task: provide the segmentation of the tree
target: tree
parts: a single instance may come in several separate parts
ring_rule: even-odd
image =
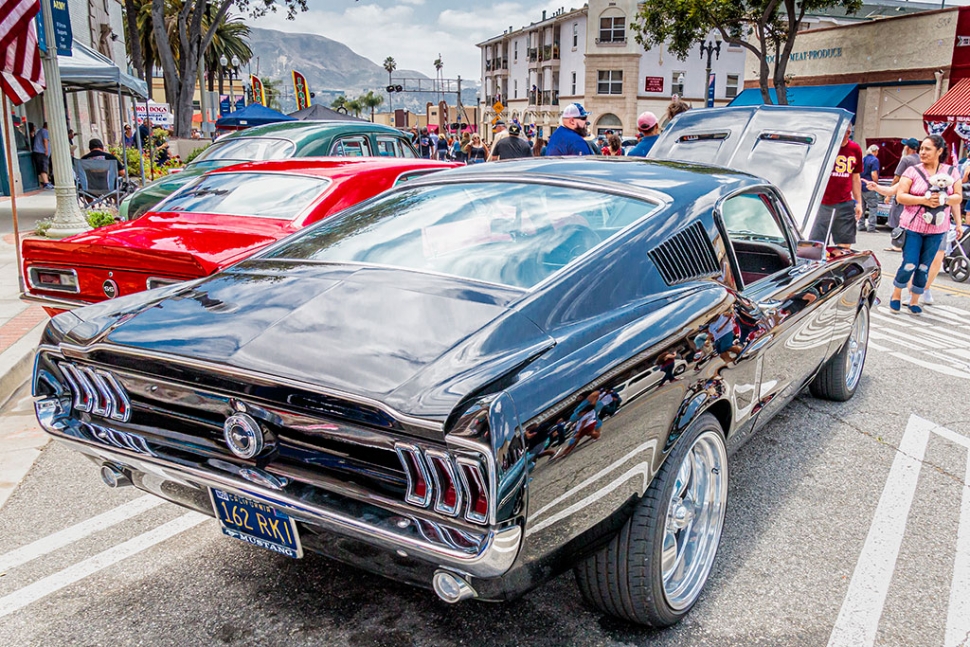
[[[266,107],[282,112],[280,97],[282,93],[281,84],[281,80],[277,79],[271,79],[267,77],[262,77],[261,80],[263,86],[266,99]]]
[[[139,0],[125,0],[124,8],[124,12],[126,36],[125,40],[131,62],[139,78],[146,80],[143,53],[138,22],[138,17],[143,3]],[[150,76],[147,80],[151,82]]]
[[[384,69],[388,72],[388,83],[391,84],[392,82],[392,72],[397,69],[396,62],[393,57],[388,56],[384,61],[383,64]]]
[[[344,112],[348,112],[347,103],[348,101],[346,97],[342,95],[340,95],[333,100],[331,104],[331,108],[338,111],[343,110]]]
[[[363,108],[369,108],[371,113],[371,122],[374,122],[375,108],[381,105],[384,101],[384,96],[380,94],[375,94],[373,91],[369,90],[366,94],[361,96],[358,100]]]
[[[227,15],[217,28],[211,44],[205,53],[205,64],[208,75],[208,91],[214,91],[214,81],[218,78],[218,90],[220,96],[224,94],[224,85],[225,69],[219,61],[224,55],[227,61],[232,61],[233,57],[237,57],[241,65],[245,65],[254,55],[249,45],[250,28],[242,22],[242,17]]]
[[[343,106],[348,112],[352,112],[354,116],[359,117],[364,107],[362,103],[361,98],[356,98],[358,99],[345,100]]]
[[[764,103],[771,104],[768,81],[770,77],[775,88],[779,105],[787,105],[787,66],[797,35],[797,29],[807,12],[815,12],[828,7],[840,7],[850,14],[862,7],[862,0],[643,0],[631,26],[637,42],[647,48],[665,44],[669,51],[683,60],[693,52],[695,45],[703,41],[713,29],[718,31],[725,42],[745,48],[754,53],[760,62],[759,83]]]
[[[175,19],[177,39],[172,38],[167,27],[166,6],[173,4],[175,0],[151,0],[151,25],[159,62],[163,71],[167,98],[174,108],[175,118],[175,136],[186,137],[190,134],[195,84],[201,53],[206,52],[215,35],[216,30],[225,17],[231,5],[235,5],[243,12],[255,18],[275,10],[280,6],[285,7],[291,20],[298,11],[307,11],[307,0],[181,0]],[[178,56],[173,45],[173,39],[178,43]]]

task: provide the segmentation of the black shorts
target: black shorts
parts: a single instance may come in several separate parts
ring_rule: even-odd
[[[35,171],[38,175],[42,173],[48,174],[50,165],[49,157],[43,153],[32,152],[32,159],[35,169]]]
[[[856,240],[857,224],[855,218],[855,201],[849,201],[833,205],[821,205],[809,239],[829,243],[825,240],[831,223],[831,237],[834,245],[854,244]]]

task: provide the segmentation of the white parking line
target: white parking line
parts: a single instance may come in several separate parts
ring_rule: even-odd
[[[964,488],[962,501],[960,523],[957,539],[957,548],[954,563],[954,573],[951,585],[947,625],[944,643],[945,647],[955,647],[968,644],[967,638],[970,634],[970,448],[968,448],[968,458],[965,482],[968,487]]]
[[[931,428],[936,426],[911,415],[894,461],[838,617],[828,643],[828,647],[862,647],[874,644],[880,618],[905,530],[911,504],[915,494],[921,465]]]
[[[166,540],[207,520],[208,516],[195,512],[190,512],[149,531],[111,548],[61,571],[51,575],[0,598],[0,619],[28,605],[99,571]]]
[[[155,496],[145,495],[99,515],[4,554],[0,555],[0,574],[13,568],[50,553],[101,530],[105,529],[140,514],[161,504],[163,500]]]

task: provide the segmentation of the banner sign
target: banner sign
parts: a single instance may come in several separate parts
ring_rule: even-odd
[[[716,75],[712,72],[709,77],[708,81],[707,96],[707,107],[710,108],[714,106],[715,90],[715,81]]]
[[[235,97],[235,107],[230,109],[231,100],[228,95],[221,95],[219,104],[220,106],[220,117],[227,116],[231,111],[239,110],[245,107],[245,97]]]
[[[153,126],[170,127],[174,126],[174,118],[168,103],[149,103],[147,106],[143,103],[135,103],[135,110],[136,117],[139,124],[144,122],[146,116],[150,118]]]
[[[250,79],[252,91],[252,99],[253,103],[258,103],[265,106],[266,104],[266,99],[263,85],[260,79],[255,75],[250,75]]]
[[[52,8],[52,17],[54,26],[55,40],[58,56],[72,56],[73,35],[68,7],[67,0],[50,0],[49,4]],[[38,44],[41,51],[47,53],[47,41],[42,18],[42,12],[38,12],[35,19],[37,28]]]
[[[296,100],[296,109],[301,110],[310,106],[310,93],[307,81],[304,75],[294,70],[293,69],[292,74],[294,88],[294,92]]]
[[[644,91],[650,93],[664,93],[664,77],[653,77],[649,76],[645,78]]]

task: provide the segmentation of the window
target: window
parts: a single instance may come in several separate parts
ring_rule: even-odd
[[[155,209],[156,211],[193,213],[222,214],[291,220],[305,210],[310,203],[321,195],[330,184],[328,179],[277,173],[217,173],[204,176],[198,181],[175,193]]]
[[[295,144],[289,140],[270,138],[248,137],[228,139],[214,143],[192,162],[218,160],[238,160],[242,161],[286,159],[293,156],[296,148]]]
[[[578,45],[578,23],[573,23],[572,30],[572,47],[575,49]]]
[[[577,94],[577,73],[572,71],[571,78],[571,95],[574,96]]]
[[[324,219],[319,224],[289,238],[286,244],[275,248],[267,257],[315,262],[354,262],[436,272],[478,281],[528,288],[551,276],[594,247],[656,211],[656,203],[589,190],[521,182],[472,182],[405,187],[381,198],[347,209],[341,217]]]
[[[622,94],[622,70],[602,70],[598,72],[598,81],[597,94],[612,94],[617,95]]]
[[[369,143],[365,136],[352,136],[343,138],[335,142],[330,151],[330,156],[337,156],[360,157],[371,156]]]
[[[518,58],[518,41],[514,41],[513,48],[513,56],[514,62],[517,62]]]
[[[735,74],[727,74],[726,79],[725,98],[733,98],[737,96],[739,84],[739,75]]]
[[[677,94],[682,97],[684,96],[684,87],[686,76],[686,71],[673,71],[672,74],[671,83],[672,93]]]
[[[734,251],[743,284],[748,285],[793,266],[794,258],[790,244],[776,216],[774,203],[770,196],[765,194],[743,194],[727,199],[721,207],[721,217],[729,240]]]
[[[625,31],[625,16],[609,16],[600,18],[600,29],[598,43],[622,43],[626,42]]]
[[[398,138],[385,136],[377,136],[376,141],[378,156],[399,157],[414,158],[413,152]]]

